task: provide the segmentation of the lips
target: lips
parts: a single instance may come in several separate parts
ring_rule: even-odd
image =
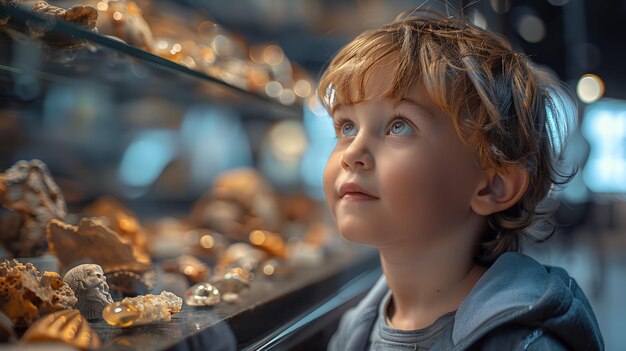
[[[365,201],[378,200],[378,197],[370,193],[369,193],[356,183],[344,183],[339,190],[339,194],[341,199],[350,200]]]

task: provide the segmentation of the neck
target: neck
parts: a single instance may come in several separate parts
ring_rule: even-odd
[[[403,330],[412,330],[424,328],[432,324],[437,318],[446,313],[456,310],[485,271],[485,268],[474,263],[474,248],[472,244],[476,239],[471,235],[466,235],[470,241],[458,240],[459,236],[448,236],[449,239],[440,241],[418,249],[419,245],[399,245],[380,249],[381,263],[388,285],[392,293],[392,304],[388,312],[394,327]]]

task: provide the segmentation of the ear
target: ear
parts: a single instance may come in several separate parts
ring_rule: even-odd
[[[507,210],[517,203],[527,190],[529,182],[529,175],[527,170],[523,167],[516,165],[511,165],[499,170],[491,169],[485,171],[485,182],[482,183],[471,201],[471,207],[477,214],[485,216],[502,211]]]

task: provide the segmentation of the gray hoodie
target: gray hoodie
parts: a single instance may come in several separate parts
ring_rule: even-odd
[[[596,318],[588,301],[575,281],[563,269],[542,265],[533,259],[522,254],[509,252],[500,256],[481,278],[457,310],[453,327],[449,333],[435,342],[431,350],[582,350],[588,351],[604,350],[604,344]],[[329,350],[345,351],[364,350],[378,313],[381,301],[389,289],[383,276],[356,307],[345,314],[329,345]]]

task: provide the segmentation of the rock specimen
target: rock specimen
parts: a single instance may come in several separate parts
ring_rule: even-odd
[[[63,219],[67,212],[64,198],[59,188],[51,177],[46,165],[40,159],[30,161],[20,161],[0,175],[0,200],[3,206],[13,212],[6,212],[1,214],[0,225],[0,236],[5,247],[16,257],[28,257],[39,256],[48,249],[45,232],[46,226],[51,219]]]
[[[22,264],[14,260],[5,260],[0,265],[0,310],[8,316],[15,325],[29,325],[42,316],[48,313],[71,308],[76,304],[77,300],[71,288],[61,280],[57,273],[47,272],[42,276],[31,263]]]

